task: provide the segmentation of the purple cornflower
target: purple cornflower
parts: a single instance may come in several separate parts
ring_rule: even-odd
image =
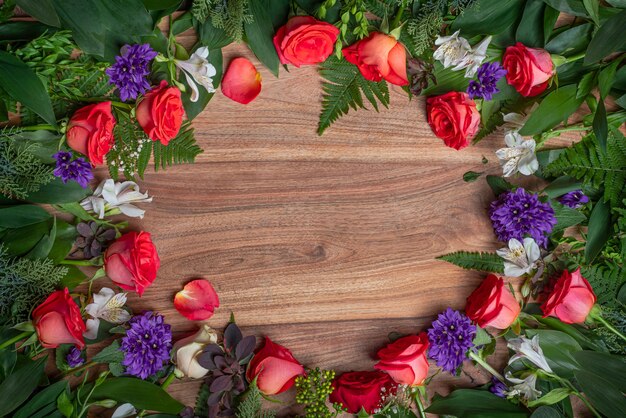
[[[72,152],[60,151],[53,155],[56,160],[56,166],[53,172],[54,176],[59,177],[66,184],[70,179],[75,181],[84,188],[88,187],[89,182],[94,178],[90,164],[80,157],[72,160]]]
[[[119,90],[119,94],[122,101],[126,101],[129,99],[136,99],[138,95],[146,92],[150,87],[147,77],[150,73],[150,61],[157,56],[157,52],[152,49],[148,44],[138,44],[130,46],[125,44],[121,49],[121,54],[115,57],[116,62],[105,71],[109,78],[109,83],[115,85]]]
[[[503,383],[501,381],[494,377],[492,377],[492,383],[490,387],[489,386],[489,391],[495,395],[502,398],[506,398],[508,390],[508,387]]]
[[[145,379],[161,370],[166,362],[170,360],[170,351],[172,347],[172,335],[170,325],[166,324],[162,315],[148,311],[140,315],[135,316],[128,322],[130,329],[126,332],[126,336],[122,338],[120,350],[124,352],[124,359],[122,363],[126,368],[126,373],[130,375]]]
[[[467,92],[471,99],[481,98],[485,100],[492,100],[492,96],[500,91],[496,85],[499,80],[506,75],[507,71],[497,62],[493,62],[489,63],[483,63],[477,71],[477,80],[470,81]]]
[[[584,194],[582,190],[578,190],[569,192],[562,196],[558,199],[560,203],[571,208],[576,209],[589,202],[589,198]]]
[[[440,313],[436,319],[428,330],[428,337],[430,345],[429,350],[429,357],[435,360],[436,364],[449,373],[455,374],[457,369],[467,357],[467,352],[474,346],[473,341],[476,334],[476,326],[472,325],[468,317],[458,311],[447,308],[444,312]]]
[[[66,356],[66,361],[67,363],[70,368],[75,368],[80,366],[84,364],[84,360],[82,356],[82,351],[76,348],[77,347],[72,347]]]
[[[513,238],[521,240],[527,235],[533,238],[537,243],[545,248],[548,242],[547,236],[557,223],[553,209],[550,204],[541,202],[536,194],[528,193],[522,187],[514,191],[505,192],[499,195],[498,199],[491,203],[489,213],[495,233],[500,241],[507,242]]]

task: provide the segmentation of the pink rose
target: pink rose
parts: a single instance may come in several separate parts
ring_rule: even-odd
[[[296,360],[288,349],[280,345],[276,344],[266,337],[264,345],[253,357],[248,366],[246,376],[248,381],[252,381],[256,376],[259,390],[266,395],[274,395],[288,390],[294,383],[297,376],[304,374],[304,367]]]
[[[423,332],[418,335],[412,335],[400,338],[394,342],[379,350],[377,354],[380,360],[374,367],[379,370],[387,372],[396,383],[413,386],[422,385],[428,374],[429,365],[426,355],[429,344],[427,334]]]
[[[507,71],[506,76],[507,82],[517,90],[522,95],[526,97],[536,96],[546,90],[550,79],[554,73],[554,66],[550,55],[546,50],[535,48],[529,48],[518,42],[516,45],[507,47],[503,59],[503,68]]]

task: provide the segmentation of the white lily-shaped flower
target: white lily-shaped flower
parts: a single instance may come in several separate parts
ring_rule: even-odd
[[[147,193],[141,193],[138,184],[131,181],[119,182],[115,182],[111,179],[106,179],[94,190],[93,195],[86,198],[81,202],[81,206],[86,210],[96,213],[100,219],[104,218],[107,211],[113,209],[117,209],[126,216],[143,218],[145,211],[135,206],[134,203],[152,202],[152,198]]]
[[[466,56],[465,61],[465,66],[466,70],[465,77],[468,78],[473,78],[481,65],[486,58],[487,49],[490,43],[492,38],[491,36],[488,36],[472,48],[470,52]]]
[[[135,416],[137,413],[137,411],[132,404],[128,403],[124,403],[117,407],[117,408],[114,412],[111,418],[127,418]]]
[[[191,102],[196,102],[199,97],[198,84],[199,84],[206,89],[209,94],[215,92],[212,79],[216,74],[216,68],[208,62],[207,58],[209,54],[209,51],[207,47],[200,47],[194,52],[188,60],[175,60],[175,65],[182,70],[185,75],[188,84],[192,90],[190,98]]]
[[[496,251],[497,254],[504,259],[504,275],[511,277],[519,277],[532,271],[538,267],[536,263],[540,257],[540,250],[538,245],[533,238],[524,238],[522,243],[518,240],[514,238],[508,241],[508,248],[503,248]]]
[[[86,321],[86,331],[83,336],[88,339],[95,339],[97,335],[100,322],[101,319],[114,324],[122,324],[128,321],[131,316],[123,307],[125,305],[127,298],[125,293],[116,293],[110,288],[104,287],[98,293],[93,294],[93,302],[89,304],[85,307],[85,312],[92,317]]]
[[[541,391],[537,390],[536,387],[537,376],[533,373],[529,374],[526,378],[522,379],[516,378],[512,376],[511,372],[508,372],[505,377],[510,382],[514,384],[511,388],[507,393],[507,397],[513,397],[518,396],[523,398],[528,401],[536,400],[541,395]]]
[[[536,143],[534,139],[530,138],[526,139],[520,135],[517,131],[510,131],[505,134],[505,142],[507,147],[498,149],[495,153],[502,167],[504,177],[509,177],[519,172],[524,175],[530,175],[536,171],[539,167],[537,158],[535,154]]]
[[[538,103],[536,103],[525,113],[517,113],[513,112],[509,113],[503,115],[504,125],[506,131],[517,131],[522,128],[530,116],[538,107]]]
[[[526,359],[540,369],[548,373],[554,373],[548,364],[548,363],[539,344],[538,335],[535,335],[531,340],[523,336],[509,340],[508,345],[509,348],[516,352],[516,354],[510,358],[508,363],[509,365],[520,359]]]
[[[460,30],[457,30],[452,36],[439,36],[435,41],[435,43],[438,47],[434,53],[433,58],[439,61],[443,64],[444,68],[448,68],[454,66],[453,70],[457,70],[465,68],[466,56],[472,49],[467,39],[459,36]]]

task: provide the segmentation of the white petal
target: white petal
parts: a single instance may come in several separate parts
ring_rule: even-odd
[[[190,100],[191,102],[195,102],[199,99],[199,95],[198,88],[193,77],[190,76],[187,72],[188,71],[183,71],[186,78],[188,84],[192,91],[190,96]]]
[[[96,318],[92,318],[94,319],[88,319],[85,323],[86,327],[86,331],[83,334],[84,337],[88,339],[95,339],[97,336],[100,320]]]
[[[129,403],[126,403],[121,405],[116,409],[111,417],[112,418],[126,418],[131,417],[136,414],[137,414],[137,410],[133,407],[133,405]]]
[[[530,264],[534,264],[540,257],[540,250],[538,245],[533,238],[524,238],[524,243],[523,244]]]
[[[119,206],[120,211],[125,215],[131,217],[138,218],[142,219],[145,213],[145,210],[143,210],[131,204],[124,204]]]
[[[504,275],[508,277],[520,277],[527,273],[526,269],[521,268],[518,266],[512,263],[508,262],[504,262]]]

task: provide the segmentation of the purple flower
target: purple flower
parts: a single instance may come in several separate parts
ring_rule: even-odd
[[[172,347],[172,338],[171,327],[164,322],[164,316],[148,311],[140,315],[135,316],[128,322],[130,328],[122,339],[120,350],[124,352],[124,359],[122,363],[126,368],[126,373],[130,375],[145,379],[161,370],[166,362],[170,360],[170,351]]]
[[[490,205],[489,213],[495,233],[500,241],[507,242],[513,238],[522,241],[525,236],[531,236],[540,246],[547,247],[548,236],[557,222],[553,209],[550,204],[541,202],[536,194],[528,193],[522,187],[516,190],[503,193]]]
[[[75,368],[80,366],[84,364],[84,360],[82,356],[82,351],[76,348],[77,347],[72,347],[69,352],[66,356],[66,361],[69,367],[71,368]]]
[[[60,177],[64,184],[71,180],[75,180],[81,187],[86,188],[91,180],[94,178],[90,164],[80,157],[72,160],[72,152],[60,151],[53,155],[56,160],[56,166],[53,172],[54,176]]]
[[[433,322],[431,327],[428,331],[428,337],[430,345],[429,350],[429,357],[435,360],[437,365],[453,375],[466,358],[468,350],[474,346],[473,341],[476,334],[476,326],[473,325],[468,317],[458,311],[447,308],[445,311],[438,315],[438,319]]]
[[[558,199],[560,203],[571,208],[576,209],[589,202],[589,198],[585,195],[582,190],[578,190],[569,192],[562,196]]]
[[[489,388],[489,391],[495,395],[502,398],[506,398],[508,390],[508,387],[503,383],[501,381],[494,377],[492,377],[492,384]]]
[[[506,75],[507,71],[497,62],[490,63],[483,63],[477,71],[477,80],[472,80],[469,85],[467,92],[471,99],[481,98],[485,100],[491,100],[493,95],[494,94],[500,91],[496,85],[499,80]]]
[[[107,69],[106,73],[109,77],[109,83],[115,85],[119,90],[119,94],[122,101],[126,101],[129,99],[136,99],[139,94],[143,94],[150,88],[150,84],[147,79],[150,73],[150,61],[157,56],[157,52],[152,49],[148,44],[125,45],[121,49],[121,55],[115,57],[116,63]]]

